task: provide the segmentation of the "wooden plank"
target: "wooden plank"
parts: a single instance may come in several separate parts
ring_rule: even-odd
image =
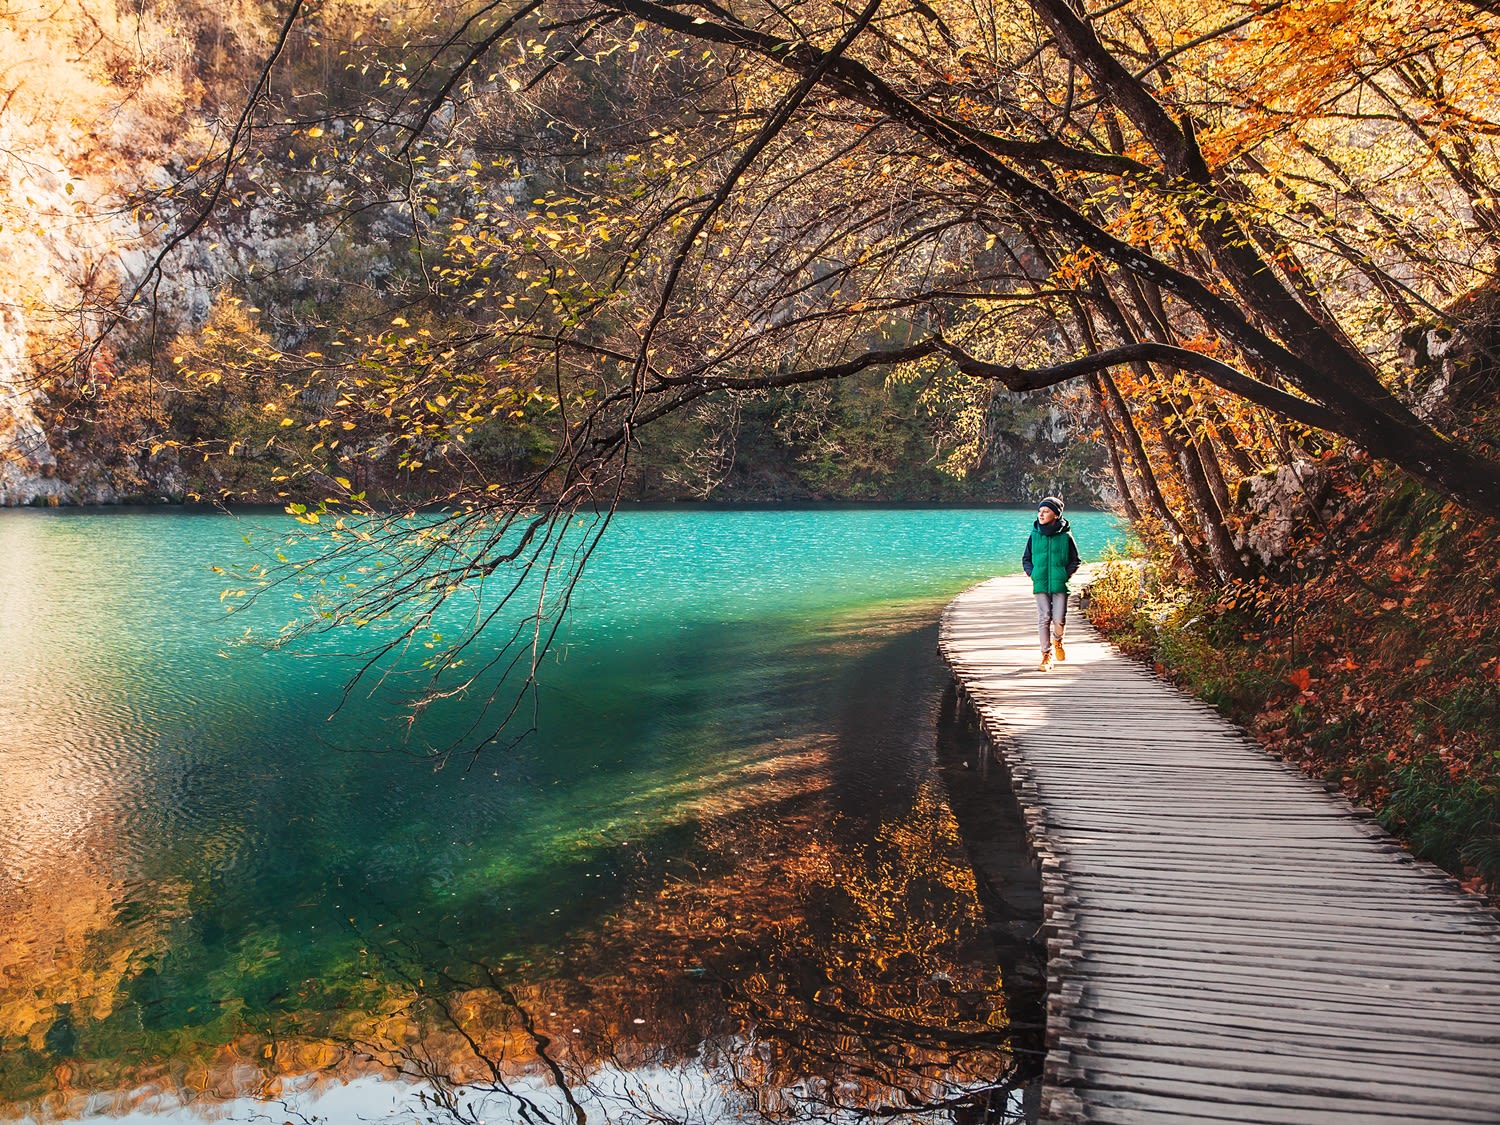
[[[1102,885],[1184,884],[1220,892],[1265,887],[1265,863],[1275,857],[1256,853],[1244,853],[1243,864],[1231,864],[1220,859],[1190,868],[1178,864],[1170,872],[1131,856],[1106,855],[1090,856],[1087,865],[1070,865],[1069,871],[1077,879],[1093,879]],[[1292,894],[1326,891],[1345,891],[1352,895],[1391,889],[1391,871],[1387,865],[1363,869],[1326,864],[1316,871],[1289,871],[1276,885]],[[1447,898],[1449,889],[1440,882],[1429,886],[1412,886],[1413,897],[1437,901]],[[1464,913],[1463,906],[1454,906],[1454,913]]]
[[[1092,1105],[1139,1109],[1144,1115],[1132,1119],[1142,1125],[1171,1125],[1187,1112],[1201,1115],[1216,1108],[1226,1121],[1273,1125],[1410,1125],[1414,1122],[1436,1122],[1442,1125],[1491,1125],[1500,1120],[1500,1115],[1465,1106],[1463,1117],[1455,1117],[1451,1108],[1383,1103],[1375,1099],[1354,1097],[1329,1098],[1289,1095],[1272,1091],[1248,1091],[1206,1083],[1169,1082],[1152,1077],[1133,1078],[1089,1073],[1093,1085],[1088,1121],[1097,1120]]]
[[[1390,931],[1377,919],[1363,925],[1345,924],[1341,921],[1314,924],[1299,919],[1283,922],[1263,922],[1253,926],[1227,922],[1215,929],[1216,934],[1232,938],[1250,938],[1284,944],[1300,940],[1314,942],[1320,948],[1348,951],[1357,956],[1364,950],[1385,951],[1395,947]],[[1170,919],[1142,918],[1111,913],[1080,918],[1076,928],[1081,934],[1129,937],[1137,943],[1153,941],[1162,935],[1195,935],[1202,932],[1198,924],[1182,924]],[[1479,936],[1487,945],[1488,935],[1471,931],[1429,931],[1420,931],[1424,947],[1440,953],[1452,951],[1472,954],[1474,947],[1468,936]]]
[[[1259,888],[1222,877],[1222,873],[1205,873],[1200,879],[1175,883],[1138,879],[1134,872],[1117,870],[1100,873],[1068,872],[1075,899],[1105,906],[1118,901],[1123,908],[1150,903],[1183,904],[1212,911],[1226,907],[1247,908],[1270,907],[1274,918],[1312,922],[1329,917],[1356,922],[1362,918],[1374,925],[1385,913],[1394,927],[1403,921],[1471,919],[1472,913],[1460,907],[1450,908],[1430,894],[1414,893],[1412,902],[1365,879],[1343,881],[1330,877],[1321,883],[1304,881],[1274,889]],[[1474,929],[1468,942],[1477,956],[1488,950],[1492,956],[1499,953],[1481,927]],[[1347,912],[1340,910],[1341,896],[1350,904]]]
[[[1414,1067],[1441,1073],[1482,1074],[1500,1073],[1500,1045],[1469,1042],[1460,1038],[1447,1040],[1443,1054],[1434,1058],[1432,1039],[1404,1027],[1393,1032],[1389,1021],[1378,1029],[1319,1020],[1317,1011],[1304,1009],[1301,1018],[1246,1018],[1243,1005],[1234,1005],[1218,1020],[1205,1017],[1203,1006],[1193,1002],[1180,1012],[1163,1007],[1147,1022],[1136,1011],[1117,1011],[1101,1007],[1078,1009],[1074,1032],[1091,1040],[1114,1039],[1177,1045],[1183,1042],[1204,1043],[1245,1041],[1258,1044],[1262,1051],[1280,1050],[1295,1052],[1301,1057],[1336,1059],[1351,1053],[1367,1060],[1373,1057],[1401,1071]]]
[[[1080,1018],[1111,1018],[1135,1021],[1148,1028],[1156,1019],[1173,1019],[1221,1029],[1255,1026],[1258,1020],[1280,1021],[1291,1026],[1309,1026],[1361,1036],[1415,1034],[1433,1044],[1458,1045],[1480,1057],[1491,1058],[1500,1047],[1493,1013],[1465,1011],[1460,1017],[1440,1015],[1437,1009],[1451,1005],[1431,1005],[1423,994],[1373,998],[1365,1005],[1356,994],[1329,995],[1307,988],[1271,986],[1255,991],[1202,979],[1171,989],[1160,979],[1103,978],[1081,980],[1083,995],[1069,1007]],[[1417,1014],[1408,1014],[1403,1005],[1415,1007]]]
[[[1488,991],[1500,968],[1473,956],[1473,950],[1449,949],[1440,956],[1430,949],[1417,950],[1412,947],[1384,950],[1374,946],[1328,948],[1320,944],[1295,944],[1282,940],[1251,940],[1227,935],[1217,928],[1213,933],[1160,933],[1150,941],[1150,947],[1160,958],[1175,962],[1207,960],[1217,962],[1230,958],[1243,967],[1305,968],[1316,973],[1357,963],[1362,979],[1388,981],[1398,980],[1445,981],[1477,985],[1477,992]],[[1111,950],[1131,951],[1142,948],[1142,936],[1083,929],[1091,952],[1102,953]]]
[[[1406,882],[1400,879],[1393,881],[1389,870],[1372,873],[1329,873],[1323,863],[1284,873],[1274,881],[1267,881],[1263,871],[1235,872],[1222,865],[1197,871],[1151,869],[1139,863],[1124,865],[1111,854],[1091,858],[1086,870],[1079,872],[1079,879],[1088,878],[1105,883],[1129,881],[1141,887],[1158,886],[1201,890],[1207,898],[1213,893],[1252,891],[1271,897],[1282,891],[1295,892],[1303,889],[1333,887],[1357,893],[1363,890],[1383,890],[1389,893],[1394,885],[1397,897],[1405,898]],[[1411,888],[1418,897],[1436,899],[1441,885],[1428,888]],[[1247,859],[1269,859],[1274,857],[1260,857],[1255,851],[1243,851]]]
[[[1215,1125],[1409,1125],[1412,1119],[1400,1107],[1372,1105],[1342,1110],[1323,1109],[1316,1117],[1309,1117],[1304,1109],[1183,1099],[1137,1092],[1111,1090],[1103,1093],[1089,1108],[1088,1120],[1099,1125],[1188,1125],[1192,1123],[1211,1123]]]
[[[1215,867],[1238,864],[1262,865],[1267,862],[1288,862],[1307,853],[1303,844],[1262,843],[1253,854],[1246,849],[1216,842],[1199,842],[1190,837],[1164,833],[1148,836],[1133,835],[1118,832],[1109,837],[1107,850],[1099,846],[1104,842],[1095,831],[1049,826],[1049,841],[1071,853],[1084,849],[1094,849],[1090,864],[1104,864],[1117,858],[1149,861],[1162,856],[1170,857],[1174,870],[1190,871],[1195,867]],[[1323,863],[1364,867],[1396,865],[1445,888],[1451,896],[1452,880],[1431,873],[1408,853],[1392,844],[1370,841],[1367,848],[1357,849],[1344,840],[1321,848]]]
[[[1188,1112],[1180,1100],[1142,1097],[1138,1100],[1118,1104],[1090,1106],[1088,1120],[1095,1125],[1163,1125],[1167,1122],[1177,1125],[1308,1125],[1308,1119],[1298,1110],[1286,1111],[1266,1110],[1261,1107],[1220,1105],[1211,1107],[1195,1104]],[[1319,1125],[1404,1125],[1409,1119],[1399,1111],[1371,1114],[1362,1110],[1349,1113],[1324,1114],[1317,1119]]]
[[[1193,956],[1181,950],[1155,957],[1142,947],[1100,949],[1098,955],[1086,960],[1079,975],[1098,982],[1120,976],[1188,980],[1214,980],[1238,986],[1249,996],[1304,988],[1309,995],[1324,994],[1331,1006],[1346,997],[1397,998],[1408,1000],[1439,997],[1460,1009],[1444,1015],[1445,1020],[1457,1023],[1473,1012],[1473,1022],[1492,1028],[1500,1038],[1500,1026],[1492,1013],[1500,1010],[1500,998],[1482,988],[1483,977],[1469,975],[1453,977],[1436,970],[1426,974],[1417,968],[1401,976],[1380,976],[1354,962],[1341,974],[1320,965],[1280,963],[1267,959],[1231,962],[1210,950]]]
[[[1312,1115],[1322,1109],[1342,1109],[1350,1103],[1368,1105],[1400,1101],[1411,1119],[1440,1121],[1450,1125],[1467,1111],[1481,1106],[1500,1117],[1500,1084],[1488,1092],[1423,1090],[1420,1103],[1411,1089],[1373,1088],[1367,1083],[1327,1071],[1315,1077],[1285,1074],[1278,1076],[1233,1070],[1220,1065],[1199,1065],[1121,1058],[1100,1054],[1083,1069],[1101,1088],[1193,1094],[1201,1098],[1300,1108],[1309,1113],[1309,1120],[1319,1120]]]
[[[1023,581],[999,578],[962,595],[945,612],[940,644],[994,749],[1009,768],[1043,872],[1049,976],[1046,1112],[1057,1122],[1500,1122],[1500,924],[1450,879],[1408,856],[1362,811],[1260,750],[1243,732],[1107,648],[1080,622],[1070,627],[1069,661],[1044,674],[1033,669],[1031,601]]]
[[[1329,1074],[1365,1093],[1378,1094],[1382,1100],[1398,1100],[1413,1088],[1424,1090],[1424,1099],[1433,1104],[1449,1104],[1450,1095],[1460,1106],[1468,1104],[1470,1093],[1500,1097],[1500,1076],[1490,1073],[1479,1075],[1423,1068],[1409,1062],[1397,1070],[1377,1057],[1373,1062],[1368,1048],[1358,1053],[1321,1051],[1316,1057],[1284,1048],[1275,1051],[1276,1043],[1203,1037],[1192,1043],[1153,1044],[1118,1036],[1107,1036],[1110,1055],[1116,1059],[1197,1070],[1217,1071],[1227,1066],[1247,1085],[1269,1078],[1283,1077],[1293,1084],[1314,1078],[1313,1088],[1326,1091]],[[1337,1069],[1330,1071],[1329,1062],[1337,1061]]]
[[[1111,899],[1107,896],[1093,896],[1098,903],[1111,905],[1122,912],[1200,919],[1210,923],[1216,921],[1279,921],[1299,915],[1286,909],[1262,908],[1225,901],[1207,905],[1185,895],[1175,899],[1165,896],[1133,898],[1121,894]],[[1332,909],[1321,911],[1307,911],[1304,915],[1313,921],[1335,923],[1344,917],[1352,921],[1380,918],[1380,910],[1360,909],[1351,906],[1347,913]],[[1444,920],[1443,914],[1417,912],[1402,918],[1391,918],[1392,929],[1421,929]],[[1079,896],[1081,902],[1086,896]]]

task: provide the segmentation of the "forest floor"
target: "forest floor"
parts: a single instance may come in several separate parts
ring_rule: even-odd
[[[1369,462],[1344,461],[1331,465],[1338,500],[1322,521],[1305,527],[1276,577],[1210,588],[1187,579],[1160,561],[1107,561],[1090,590],[1089,615],[1096,627],[1125,652],[1153,665],[1158,674],[1208,702],[1305,773],[1336,784],[1352,801],[1369,807],[1414,853],[1451,871],[1470,890],[1500,897],[1500,528]]]

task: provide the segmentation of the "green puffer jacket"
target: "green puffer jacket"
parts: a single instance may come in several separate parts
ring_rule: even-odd
[[[1035,521],[1022,558],[1023,571],[1032,578],[1034,593],[1068,593],[1068,580],[1080,565],[1080,557],[1067,520],[1061,517],[1045,529],[1039,521]]]

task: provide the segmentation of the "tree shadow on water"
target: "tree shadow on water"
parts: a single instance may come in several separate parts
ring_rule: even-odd
[[[1030,854],[1024,821],[1006,765],[988,741],[971,706],[960,697],[951,679],[943,692],[937,723],[938,770],[947,783],[949,796],[976,879],[976,888],[986,916],[986,926],[1006,987],[1018,1084],[1024,1091],[1024,1121],[1035,1122],[1040,1110],[1041,1077],[1045,1054],[1046,948],[1042,932],[1044,916],[1040,871]]]
[[[906,718],[895,725],[891,709],[850,703],[854,721],[806,742],[795,783],[778,788],[774,799],[698,821],[696,842],[660,881],[558,951],[555,964],[523,971],[474,961],[438,980],[411,978],[413,1005],[404,1035],[362,1047],[394,1074],[422,1085],[435,1120],[561,1122],[950,1121],[968,1125],[1034,1121],[1042,1059],[1045,974],[1039,878],[1027,855],[1022,821],[1003,769],[957,701],[938,660],[914,673],[911,647],[933,640],[926,629],[894,638],[890,666],[909,679],[900,690],[864,668],[869,698],[904,699]],[[928,755],[928,765],[897,777],[890,747],[865,756],[874,735],[907,755]],[[880,771],[878,808],[861,803],[846,781]],[[907,727],[926,728],[913,745]]]

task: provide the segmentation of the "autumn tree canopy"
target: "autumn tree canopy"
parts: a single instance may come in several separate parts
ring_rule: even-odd
[[[1387,462],[1480,514],[1500,515],[1494,364],[1486,354],[1500,227],[1495,197],[1499,21],[1489,5],[1458,0],[1123,0],[1084,6],[1060,0],[719,3],[714,0],[502,0],[410,16],[390,6],[291,5],[240,119],[173,189],[174,227],[137,306],[190,238],[205,238],[272,194],[270,171],[298,168],[314,186],[301,202],[326,237],[288,268],[324,279],[326,295],[267,343],[183,338],[175,349],[179,378],[222,378],[226,346],[283,380],[255,441],[294,443],[303,472],[339,506],[359,503],[362,464],[383,456],[413,475],[444,466],[455,533],[479,534],[425,589],[436,605],[462,578],[555,551],[549,514],[610,498],[651,426],[687,416],[732,433],[737,406],[773,390],[877,374],[916,386],[947,434],[943,455],[956,473],[983,455],[994,391],[1077,385],[1077,420],[1107,447],[1124,510],[1202,575],[1242,576],[1254,566],[1242,540],[1246,483],[1348,448]],[[407,255],[400,270],[349,272],[360,246],[377,242]],[[362,599],[348,616],[371,621],[411,590],[398,582]],[[478,445],[519,449],[504,480],[479,468]]]
[[[427,29],[435,44],[403,47],[399,63],[357,46],[344,64],[372,88],[361,94],[313,92],[320,112],[294,123],[295,157],[348,177],[340,207],[409,206],[432,311],[461,321],[435,337],[556,389],[589,384],[595,399],[567,431],[571,456],[626,456],[629,431],[708,394],[913,365],[1027,389],[1116,369],[1195,395],[1205,384],[1295,423],[1348,438],[1480,510],[1500,512],[1494,457],[1463,424],[1403,398],[1397,347],[1403,329],[1442,321],[1451,302],[1488,279],[1499,218],[1490,194],[1494,18],[1473,5],[1417,0],[1374,7],[1349,3],[1121,3],[1092,16],[1059,0],[942,8],[920,4],[737,6],[619,2],[486,4]],[[283,31],[326,17],[293,9]],[[460,397],[479,403],[489,390],[482,379]],[[515,191],[551,184],[530,200]]]

